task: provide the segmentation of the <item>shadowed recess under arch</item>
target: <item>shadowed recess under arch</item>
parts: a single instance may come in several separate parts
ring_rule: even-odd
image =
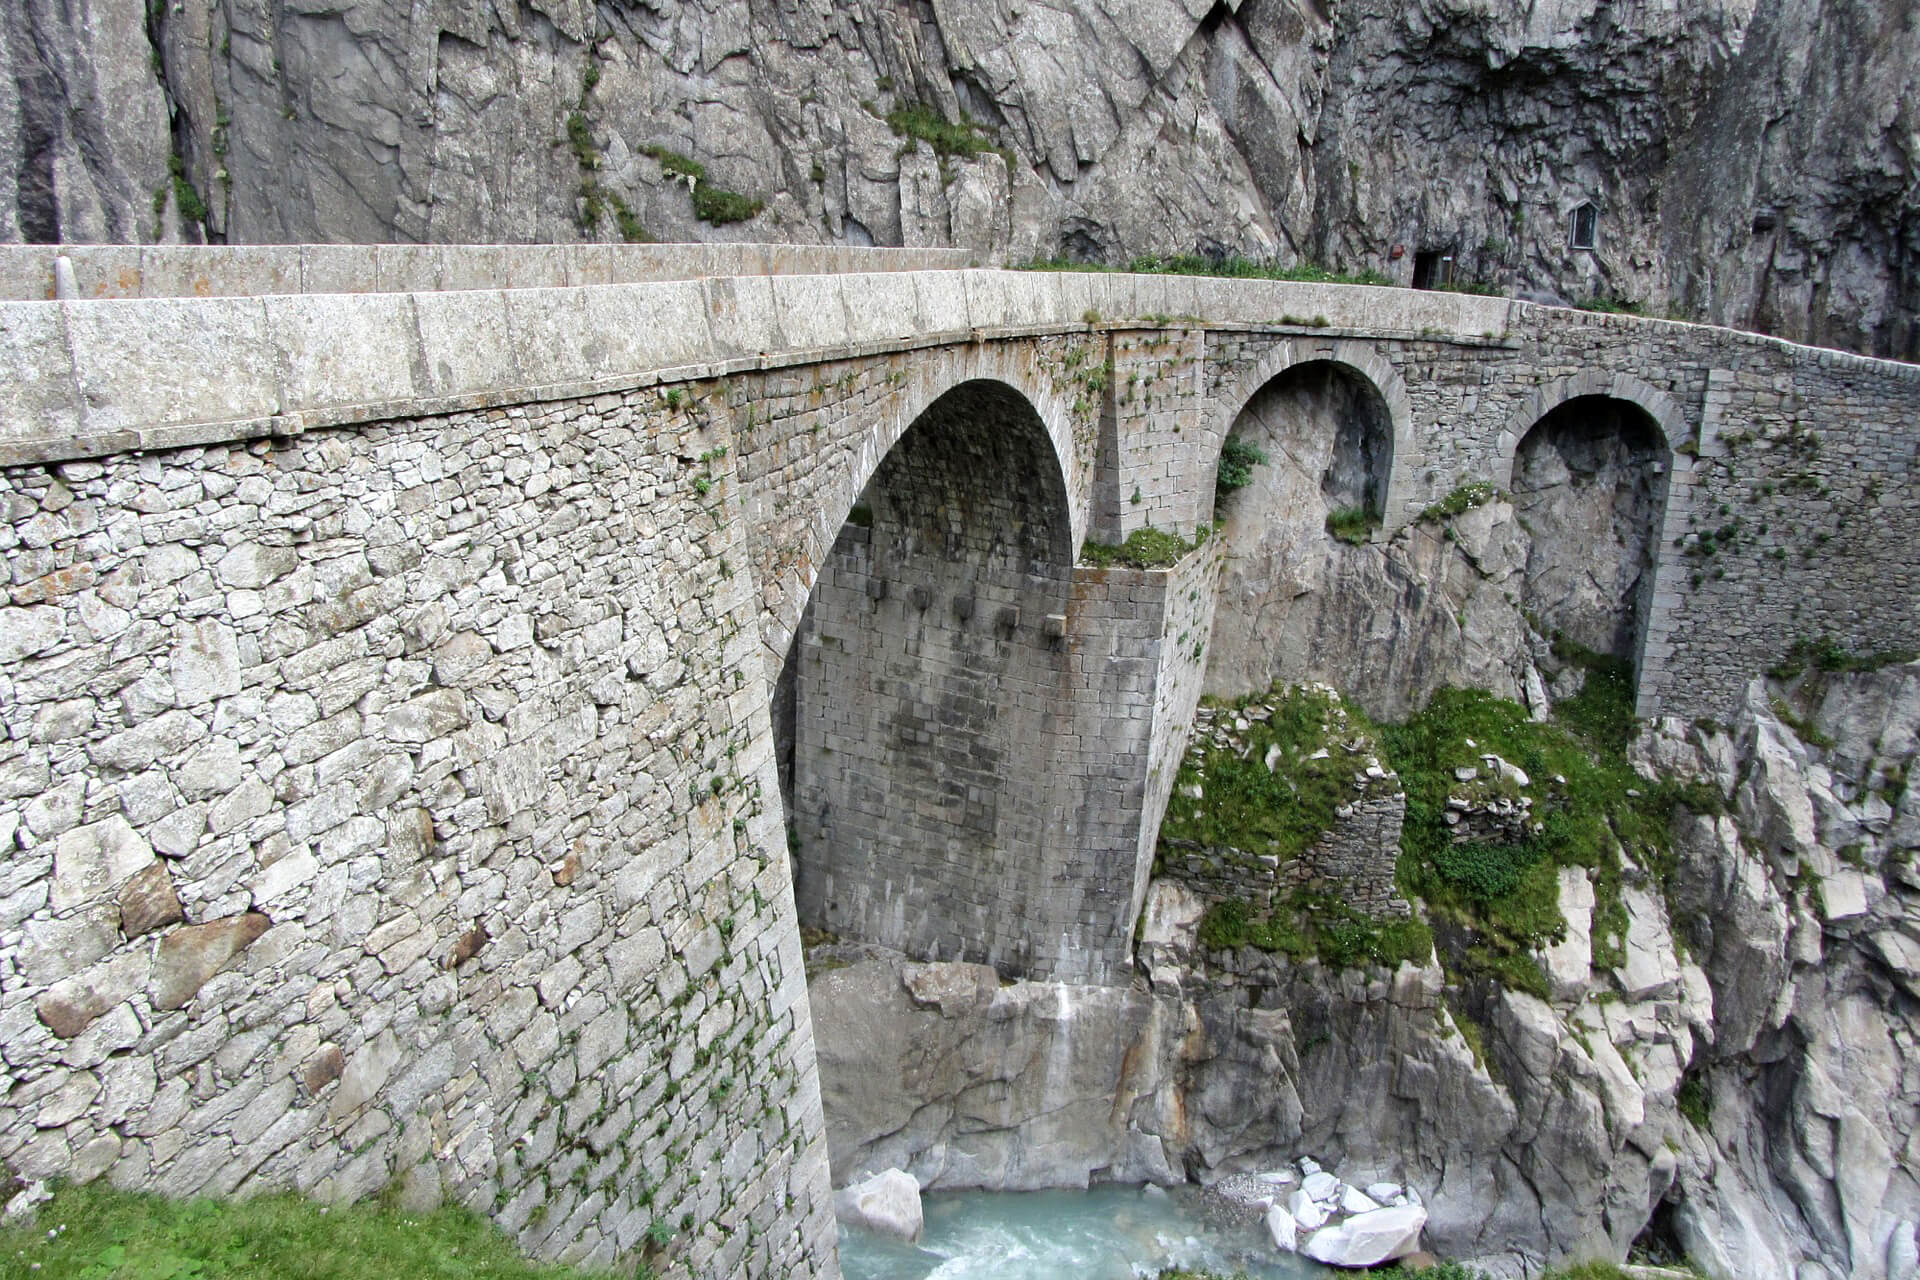
[[[1637,663],[1649,614],[1672,457],[1661,425],[1646,408],[1629,400],[1603,395],[1581,395],[1562,401],[1539,418],[1517,444],[1511,471],[1512,502],[1531,536],[1522,600],[1535,627],[1595,652]]]
[[[922,412],[877,467],[824,562],[782,676],[775,714],[792,726],[781,734],[782,772],[796,863],[796,898],[802,922],[846,937],[891,946],[921,957],[965,957],[1020,972],[1054,947],[1064,922],[1045,918],[1048,872],[1042,856],[1054,806],[1054,780],[1041,771],[1010,767],[1050,741],[1068,661],[1049,623],[1065,616],[1072,575],[1072,533],[1065,481],[1044,424],[1027,398],[1003,383],[975,379],[949,390]]]

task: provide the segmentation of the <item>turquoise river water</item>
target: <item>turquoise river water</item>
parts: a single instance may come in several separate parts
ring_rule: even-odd
[[[1106,1187],[1083,1191],[929,1193],[923,1197],[926,1230],[917,1245],[888,1241],[846,1226],[841,1227],[840,1257],[846,1280],[1129,1280],[1156,1276],[1166,1267],[1202,1267],[1230,1275],[1239,1270],[1255,1280],[1306,1280],[1339,1274],[1304,1259],[1276,1257],[1262,1225],[1238,1231],[1203,1222],[1190,1189],[1159,1196],[1135,1187]]]

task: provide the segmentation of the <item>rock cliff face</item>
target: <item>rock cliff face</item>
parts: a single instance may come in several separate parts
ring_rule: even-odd
[[[1920,790],[1906,784],[1920,718],[1920,663],[1785,692],[1807,711],[1804,743],[1759,685],[1736,726],[1654,725],[1634,747],[1637,769],[1695,783],[1695,808],[1678,812],[1673,868],[1635,870],[1621,896],[1625,925],[1607,925],[1579,868],[1560,873],[1567,938],[1543,955],[1551,1000],[1484,984],[1451,987],[1439,964],[1341,972],[1245,950],[1208,952],[1195,941],[1201,903],[1174,883],[1157,883],[1140,936],[1144,981],[1129,990],[999,982],[991,969],[842,951],[811,982],[835,1180],[897,1164],[933,1188],[1083,1185],[1091,1180],[1206,1181],[1312,1154],[1353,1178],[1403,1180],[1423,1193],[1430,1247],[1518,1276],[1558,1258],[1621,1257],[1637,1239],[1677,1246],[1721,1280],[1906,1280],[1915,1275],[1914,1222],[1920,1215],[1920,1152],[1910,1143],[1920,1091],[1912,1061],[1920,1020]]]
[[[637,236],[964,245],[1017,259],[1058,254],[1113,260],[1148,251],[1236,252],[1380,269],[1410,280],[1417,263],[1471,281],[1580,299],[1598,294],[1881,353],[1920,355],[1915,96],[1920,20],[1902,0],[1719,0],[1683,5],[1585,0],[1343,0],[1080,0],[761,0],[297,1],[185,0],[144,10],[129,0],[6,0],[0,59],[16,86],[0,107],[0,235],[23,239],[438,240],[522,241]],[[766,206],[744,226],[698,218],[746,212],[711,197],[730,190]],[[1572,212],[1593,204],[1596,248],[1570,248]]]

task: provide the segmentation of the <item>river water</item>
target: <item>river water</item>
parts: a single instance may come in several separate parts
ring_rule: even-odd
[[[1307,1280],[1340,1274],[1303,1259],[1276,1256],[1263,1225],[1234,1230],[1202,1221],[1193,1190],[1184,1187],[1164,1196],[1135,1187],[1105,1187],[1082,1191],[928,1193],[923,1198],[925,1230],[918,1244],[901,1244],[843,1225],[840,1234],[841,1263],[846,1280],[1128,1280],[1156,1276],[1166,1267],[1206,1268],[1229,1276],[1239,1270],[1255,1280]]]

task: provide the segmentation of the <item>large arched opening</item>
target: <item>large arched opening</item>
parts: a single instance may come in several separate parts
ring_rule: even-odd
[[[1062,924],[1049,909],[1049,830],[1057,821],[1050,755],[1068,662],[1062,641],[1074,566],[1066,481],[1053,441],[1029,399],[1005,383],[980,378],[954,386],[928,405],[878,464],[825,556],[776,686],[775,735],[795,863],[796,902],[802,923],[851,940],[876,943],[922,958],[967,958],[1021,973],[1057,949]]]
[[[1600,393],[1569,397],[1544,413],[1519,441],[1513,457],[1510,490],[1513,504],[1530,537],[1521,598],[1531,624],[1545,635],[1571,641],[1582,649],[1637,665],[1651,603],[1671,458],[1665,433],[1652,411],[1633,401]]]
[[[1389,509],[1395,449],[1395,418],[1385,393],[1365,372],[1341,360],[1317,359],[1292,365],[1264,384],[1243,406],[1226,435],[1214,516],[1225,551],[1208,660],[1207,691],[1224,697],[1267,688],[1273,681],[1324,678],[1315,661],[1325,623],[1317,606],[1329,583],[1340,579],[1340,562],[1361,552]]]

